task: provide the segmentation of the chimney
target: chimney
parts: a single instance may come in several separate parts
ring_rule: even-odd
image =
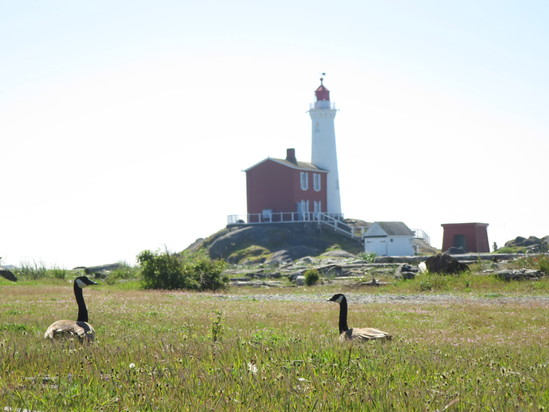
[[[289,148],[288,147],[287,152],[286,160],[292,163],[297,164],[297,162],[295,154],[295,149],[293,148]]]

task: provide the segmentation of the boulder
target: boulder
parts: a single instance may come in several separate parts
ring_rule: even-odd
[[[425,262],[427,268],[430,273],[451,274],[457,274],[469,270],[469,267],[465,264],[458,261],[458,260],[447,254],[439,254],[429,257]]]
[[[407,264],[402,264],[396,269],[395,274],[395,278],[401,279],[414,279],[419,271],[418,267]]]
[[[84,273],[87,275],[91,275],[93,274],[96,279],[104,279],[108,277],[112,271],[120,268],[125,265],[121,263],[113,263],[111,264],[106,264],[97,266],[83,267]]]
[[[314,260],[314,258],[310,256],[305,256],[297,261],[297,262],[294,263],[297,265],[309,265],[313,264]]]

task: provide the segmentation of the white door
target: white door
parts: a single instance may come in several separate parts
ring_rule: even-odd
[[[308,220],[309,212],[309,201],[307,200],[302,200],[297,203],[297,207],[298,217],[299,220]]]
[[[379,256],[387,256],[388,254],[388,247],[387,240],[385,239],[371,239],[365,241],[365,252],[370,253],[374,253]]]

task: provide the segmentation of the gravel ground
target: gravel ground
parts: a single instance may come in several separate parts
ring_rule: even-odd
[[[346,296],[350,304],[384,303],[399,304],[435,304],[464,303],[469,302],[473,303],[498,304],[521,304],[528,305],[533,304],[549,306],[549,296],[539,296],[507,297],[495,295],[479,296],[460,296],[444,294],[430,295],[426,294],[420,295],[389,295],[355,294]],[[235,295],[214,295],[215,298],[233,300],[284,301],[299,302],[323,302],[330,298],[333,294],[257,294]]]

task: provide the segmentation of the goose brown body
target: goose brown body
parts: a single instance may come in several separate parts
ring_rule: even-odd
[[[84,341],[90,341],[94,339],[95,331],[92,326],[88,323],[88,313],[83,296],[82,289],[87,286],[97,284],[85,276],[82,276],[75,279],[73,287],[74,289],[74,293],[78,307],[78,316],[76,321],[70,320],[59,320],[51,324],[46,331],[44,337],[52,339],[63,336],[75,336]]]
[[[51,324],[46,331],[44,337],[54,339],[52,338],[63,336],[75,336],[83,340],[93,340],[95,335],[95,330],[89,323],[80,321],[66,320],[60,320]]]
[[[368,340],[388,340],[392,339],[392,335],[378,329],[372,328],[349,328],[347,322],[347,318],[348,306],[346,298],[343,294],[337,294],[328,300],[338,303],[340,307],[339,320],[339,329],[340,335],[339,340],[342,342],[346,341],[361,340],[365,341]]]

